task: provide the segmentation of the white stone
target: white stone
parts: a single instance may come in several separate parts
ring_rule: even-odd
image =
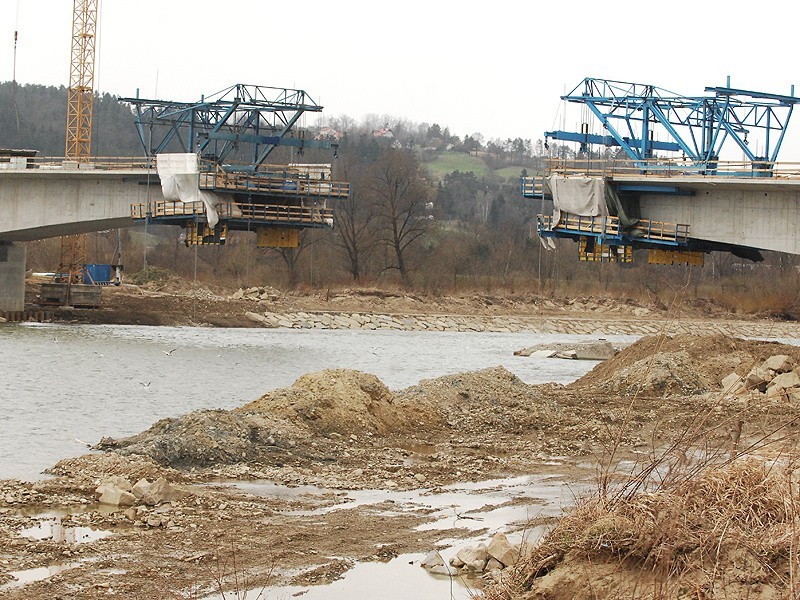
[[[512,566],[517,562],[519,555],[519,549],[510,543],[507,537],[502,533],[497,533],[492,538],[486,548],[487,552],[490,556],[506,566]]]
[[[728,393],[735,393],[743,389],[743,385],[741,376],[734,372],[735,373],[731,373],[721,380],[723,392]]]
[[[481,544],[476,547],[467,547],[460,549],[456,556],[465,564],[467,569],[476,572],[483,572],[489,557],[485,544]]]
[[[424,568],[429,569],[436,566],[440,566],[445,564],[439,552],[431,551],[423,560],[420,564]]]
[[[792,370],[795,366],[795,362],[793,358],[787,355],[773,355],[766,360],[762,365],[762,369],[770,369],[778,373],[785,373]]]
[[[768,384],[768,391],[776,388],[783,390],[800,387],[800,377],[795,371],[790,371],[790,372],[779,374]]]

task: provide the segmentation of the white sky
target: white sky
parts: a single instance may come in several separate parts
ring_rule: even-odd
[[[486,139],[514,137],[537,139],[558,124],[559,96],[588,76],[654,84],[685,95],[702,95],[706,85],[723,85],[730,74],[732,87],[788,94],[792,83],[798,83],[796,5],[787,1],[754,3],[670,0],[665,2],[529,1],[524,0],[363,2],[354,0],[278,2],[262,0],[102,0],[96,75],[97,90],[132,97],[138,87],[143,97],[190,101],[237,83],[300,88],[325,107],[325,116],[347,115],[358,120],[371,113],[448,126],[454,134],[482,133]],[[19,83],[68,85],[73,0],[0,0],[0,81],[12,80],[13,32],[19,30],[16,71]],[[781,159],[800,160],[800,124],[793,122]],[[566,123],[568,128],[576,127],[577,115]]]

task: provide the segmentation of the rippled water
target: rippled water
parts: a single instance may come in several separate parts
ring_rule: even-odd
[[[289,385],[303,374],[327,368],[350,368],[373,373],[392,389],[401,389],[426,378],[502,365],[528,383],[569,382],[585,373],[596,363],[512,356],[514,350],[541,342],[589,340],[593,337],[518,333],[482,333],[257,329],[220,329],[208,328],[28,324],[0,326],[0,478],[36,479],[41,471],[64,457],[78,455],[87,450],[81,442],[94,444],[103,436],[119,437],[137,433],[159,419],[203,408],[230,408],[242,405],[272,389]],[[631,342],[636,338],[629,336],[606,336],[611,342]]]

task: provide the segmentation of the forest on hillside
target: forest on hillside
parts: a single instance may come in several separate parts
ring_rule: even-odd
[[[746,310],[792,311],[800,291],[800,285],[794,257],[768,252],[766,262],[755,266],[722,252],[707,255],[705,268],[647,265],[647,252],[636,252],[632,265],[579,263],[576,244],[560,240],[555,250],[544,250],[535,233],[535,215],[548,207],[520,195],[519,176],[541,173],[548,155],[575,155],[567,146],[545,149],[541,139],[486,139],[478,132],[455,134],[444,124],[415,123],[392,116],[369,115],[358,121],[346,116],[325,117],[307,128],[310,135],[334,138],[339,145],[337,158],[330,151],[312,150],[299,160],[288,147],[276,153],[275,162],[332,163],[334,178],[351,183],[351,198],[336,205],[336,224],[333,230],[303,230],[298,249],[256,249],[254,233],[231,232],[224,246],[187,248],[181,243],[181,229],[165,226],[96,233],[89,238],[90,261],[108,263],[119,245],[129,278],[146,268],[148,278],[169,273],[224,287],[266,286],[315,289],[348,286],[393,287],[440,294],[463,293],[546,293],[562,295],[614,295],[663,302],[680,290],[694,297],[734,303]],[[0,83],[0,148],[36,149],[42,157],[64,155],[67,88]],[[131,107],[110,94],[95,94],[92,154],[96,156],[142,156],[144,152],[135,130]],[[28,243],[29,269],[52,271],[60,260],[58,239]],[[771,291],[770,300],[755,292],[767,285]]]

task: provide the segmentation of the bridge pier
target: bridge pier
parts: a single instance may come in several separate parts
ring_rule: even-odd
[[[26,248],[22,245],[0,241],[0,313],[5,312],[23,311],[25,302],[25,284]]]

